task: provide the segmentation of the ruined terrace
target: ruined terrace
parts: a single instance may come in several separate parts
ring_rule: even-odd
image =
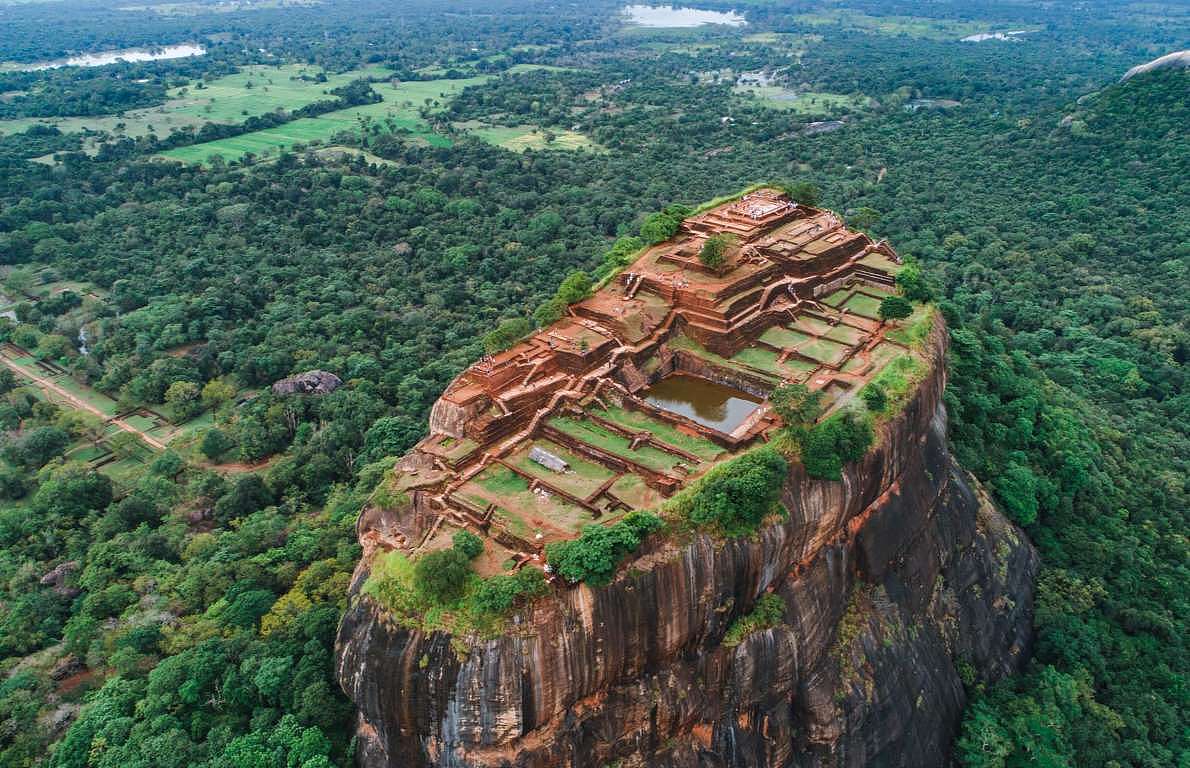
[[[780,423],[766,399],[781,382],[799,382],[823,393],[828,412],[846,402],[887,363],[908,351],[878,319],[879,301],[895,292],[894,277],[901,261],[888,245],[848,229],[836,214],[796,203],[774,189],[761,189],[688,218],[672,239],[651,247],[591,297],[568,308],[568,316],[501,353],[484,357],[460,375],[433,406],[429,434],[399,463],[394,490],[408,494],[427,532],[415,542],[396,532],[383,546],[413,552],[448,546],[454,530],[465,528],[486,537],[488,545],[476,568],[485,575],[544,563],[544,544],[576,537],[585,525],[612,522],[629,510],[655,507],[717,463],[768,437]],[[725,264],[707,268],[698,258],[704,242],[717,233],[733,238]]]

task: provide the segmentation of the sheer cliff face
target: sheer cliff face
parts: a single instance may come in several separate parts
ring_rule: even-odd
[[[1008,523],[947,453],[942,399],[944,332],[938,328],[931,340],[936,365],[901,415],[883,429],[877,446],[838,482],[812,481],[795,465],[783,490],[788,519],[741,540],[717,541],[703,535],[685,542],[654,543],[607,588],[564,590],[520,616],[508,635],[478,644],[461,660],[447,635],[413,632],[394,626],[368,598],[355,597],[340,630],[338,668],[341,684],[359,708],[360,763],[366,766],[927,766],[944,764],[965,702],[962,679],[994,679],[1015,670],[1027,657],[1037,556],[1021,532]],[[767,589],[781,596],[786,605],[783,625],[751,635],[733,649],[720,644],[725,632]],[[355,583],[367,574],[364,560]]]

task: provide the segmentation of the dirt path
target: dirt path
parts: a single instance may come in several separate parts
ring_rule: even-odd
[[[33,380],[39,386],[62,397],[80,410],[96,415],[106,423],[112,423],[124,431],[133,433],[149,445],[162,451],[167,447],[161,440],[132,425],[123,419],[107,417],[102,411],[61,387],[49,379],[38,375],[20,366],[6,357],[0,354],[0,361],[21,377]]]

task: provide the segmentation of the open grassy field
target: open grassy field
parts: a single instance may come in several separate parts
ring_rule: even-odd
[[[343,160],[349,157],[359,157],[370,163],[380,165],[398,165],[395,161],[389,160],[378,156],[372,153],[353,147],[332,145],[315,153],[320,157],[329,160]]]
[[[871,105],[871,101],[867,96],[839,94],[824,92],[800,92],[788,90],[779,86],[746,85],[733,87],[733,92],[740,95],[753,94],[758,102],[775,109],[780,109],[806,115],[827,115],[836,114],[845,109],[865,109]]]
[[[169,90],[167,101],[159,106],[128,111],[120,115],[92,117],[29,118],[0,121],[0,134],[20,132],[35,124],[55,125],[64,132],[99,131],[136,137],[153,133],[163,138],[178,129],[189,126],[197,127],[209,122],[231,124],[239,123],[251,116],[260,116],[279,109],[294,110],[316,101],[332,98],[328,91],[360,78],[384,78],[390,71],[380,67],[370,67],[337,74],[327,74],[325,83],[313,80],[322,69],[296,64],[278,66],[256,65],[243,67],[241,72],[216,79],[200,88],[194,84]]]
[[[455,127],[460,128],[488,143],[516,152],[528,149],[541,150],[549,149],[560,150],[594,149],[597,145],[584,135],[573,131],[547,132],[535,126],[528,125],[510,126],[489,125],[481,123],[458,123]]]
[[[1039,28],[1034,26],[976,20],[970,21],[951,20],[909,16],[874,16],[846,9],[831,9],[793,16],[793,20],[798,23],[815,27],[836,27],[846,30],[853,30],[888,35],[901,35],[938,40],[958,40],[969,35],[985,32],[1017,30],[1032,31]]]
[[[400,83],[395,87],[388,85],[373,86],[385,98],[382,102],[333,111],[316,117],[299,119],[283,125],[224,139],[177,148],[161,153],[163,157],[193,163],[204,163],[214,154],[229,160],[237,160],[250,153],[258,157],[274,155],[297,144],[328,141],[342,132],[359,132],[368,122],[379,122],[390,130],[407,129],[432,145],[443,146],[450,145],[447,138],[433,133],[419,115],[418,108],[424,104],[441,107],[450,96],[468,86],[485,82],[486,76],[459,80],[438,80]]]
[[[179,114],[192,115],[217,123],[239,123],[247,116],[264,114],[278,109],[293,110],[322,99],[334,98],[329,91],[361,78],[376,79],[387,77],[391,72],[381,67],[370,67],[337,74],[326,74],[326,83],[313,80],[322,71],[315,67],[291,64],[278,66],[259,65],[243,67],[241,72],[220,78],[201,88],[195,86],[174,89],[169,92],[171,111]]]
[[[384,98],[382,102],[334,111],[312,118],[304,118],[276,127],[229,138],[169,150],[160,156],[192,163],[204,163],[214,154],[229,160],[237,160],[250,153],[258,157],[268,157],[299,144],[328,141],[342,132],[360,132],[367,123],[380,124],[389,130],[408,130],[418,139],[435,146],[448,146],[451,140],[433,132],[420,115],[419,110],[424,105],[434,112],[444,108],[452,97],[465,88],[485,83],[492,76],[483,75],[469,78],[401,82],[397,84],[377,84],[372,87]],[[568,130],[558,134],[553,142],[546,142],[545,135],[531,126],[506,127],[477,125],[477,134],[484,140],[510,149],[541,148],[573,149],[594,146],[585,136]],[[516,65],[508,71],[513,74],[540,69],[554,69],[535,65]]]

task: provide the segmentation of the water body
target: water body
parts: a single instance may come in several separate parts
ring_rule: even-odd
[[[71,66],[92,67],[108,65],[122,61],[127,62],[140,62],[173,59],[204,55],[207,51],[202,45],[188,43],[160,47],[127,49],[79,55],[61,59],[30,64],[21,67],[20,71],[36,71]]]
[[[670,6],[628,5],[621,10],[621,14],[628,23],[650,28],[689,28],[715,24],[740,27],[746,24],[744,16],[734,11],[724,12]]]
[[[695,376],[676,374],[663,379],[642,393],[645,400],[656,407],[687,417],[698,423],[724,433],[729,433],[741,425],[760,404],[761,399],[740,390]]]

